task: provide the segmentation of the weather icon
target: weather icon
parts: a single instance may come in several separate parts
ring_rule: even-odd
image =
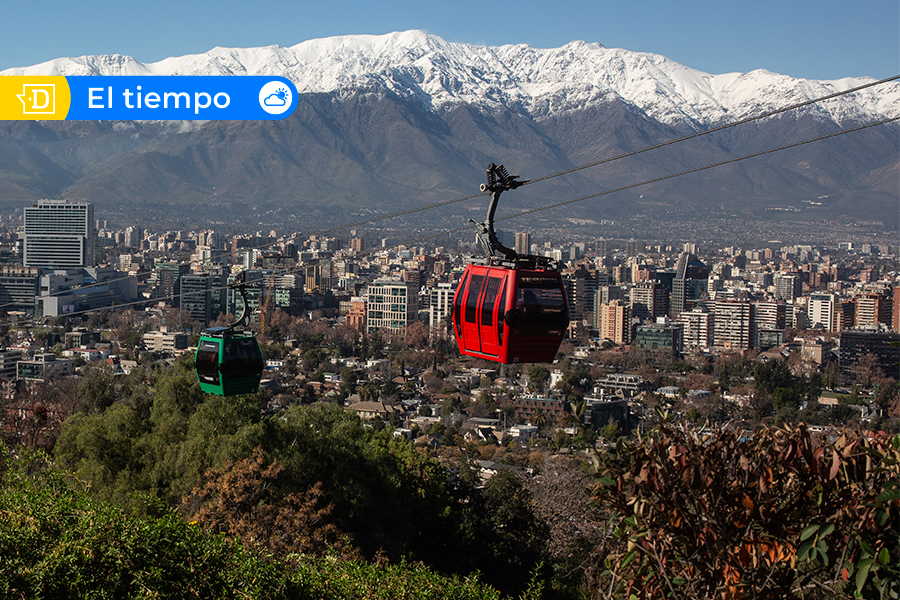
[[[263,102],[265,106],[276,107],[285,106],[289,97],[289,93],[287,89],[283,88],[279,88],[278,90],[265,98]]]
[[[265,84],[260,91],[259,96],[260,105],[268,114],[278,115],[283,113],[290,109],[292,103],[291,92],[281,81],[272,81]]]

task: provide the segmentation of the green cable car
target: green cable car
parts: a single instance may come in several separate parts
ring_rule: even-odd
[[[223,396],[253,393],[258,389],[264,365],[259,346],[255,337],[249,332],[236,331],[229,327],[217,327],[204,330],[200,339],[195,357],[196,372],[201,389],[205,392]]]
[[[239,289],[243,302],[243,311],[239,320],[227,327],[216,327],[203,330],[195,356],[195,371],[202,391],[222,396],[230,396],[256,392],[261,380],[264,364],[258,343],[252,332],[236,330],[236,326],[245,325],[247,305],[243,272],[239,280],[231,286]]]

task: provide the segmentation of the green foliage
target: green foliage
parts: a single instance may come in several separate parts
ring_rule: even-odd
[[[615,442],[621,436],[621,432],[617,423],[611,423],[604,426],[600,429],[600,436],[609,442]]]
[[[185,523],[172,513],[158,519],[144,519],[125,516],[116,506],[95,501],[69,484],[61,474],[46,470],[46,462],[36,455],[13,461],[0,486],[0,554],[0,594],[6,597],[58,598],[73,597],[118,598],[158,597],[234,597],[238,592],[257,598],[278,597],[279,591],[289,585],[296,589],[274,565],[261,560],[238,545]]]
[[[550,372],[546,367],[536,364],[529,368],[528,373],[529,382],[528,386],[530,391],[537,392],[542,392],[546,386],[550,379]]]
[[[773,407],[776,411],[786,408],[799,408],[801,401],[817,402],[822,389],[822,379],[818,375],[811,377],[804,375],[794,375],[784,361],[773,360],[769,362],[758,364],[754,372],[755,386],[759,392],[770,394],[773,400]]]
[[[541,555],[539,536],[529,534],[507,513],[494,511],[508,501],[513,506],[525,506],[514,486],[499,488],[500,479],[484,492],[473,486],[450,486],[446,467],[389,431],[368,429],[356,414],[333,404],[295,405],[277,415],[263,415],[259,396],[220,397],[201,393],[189,361],[179,361],[171,368],[122,379],[118,398],[107,407],[79,414],[67,421],[53,453],[57,465],[88,481],[95,498],[117,504],[131,515],[165,515],[174,508],[236,536],[261,542],[282,529],[339,532],[353,545],[353,553],[368,558],[382,557],[393,562],[409,559],[449,572],[470,573],[489,564],[474,557],[486,557],[497,573],[490,582],[520,592]],[[237,469],[258,447],[270,465],[278,464],[276,478],[264,467]],[[446,444],[460,445],[459,425],[442,425]],[[268,546],[273,553],[304,546],[286,538]],[[156,380],[152,394],[142,382],[148,375]]]
[[[115,401],[115,375],[110,367],[105,365],[101,367],[90,365],[84,367],[81,371],[81,376],[78,381],[77,392],[78,403],[76,409],[81,412],[100,412],[110,406]]]
[[[470,570],[479,569],[488,582],[509,593],[519,594],[527,591],[529,580],[541,563],[541,550],[546,544],[548,533],[545,523],[536,515],[532,496],[521,476],[508,469],[502,469],[485,483],[482,494],[473,489],[462,490],[466,499],[462,513],[460,526],[466,534],[458,559]]]
[[[94,500],[65,475],[48,468],[46,458],[36,454],[15,458],[0,446],[0,556],[0,596],[12,598],[156,598],[353,599],[499,600],[500,594],[473,577],[441,576],[418,564],[376,565],[354,560],[344,561],[334,557],[316,558],[294,555],[283,561],[271,559],[253,548],[185,522],[171,512],[159,518],[127,516],[115,506]]]

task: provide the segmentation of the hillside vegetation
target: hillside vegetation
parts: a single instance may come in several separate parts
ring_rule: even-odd
[[[900,584],[900,436],[852,429],[828,438],[801,426],[761,427],[753,431],[699,428],[685,420],[678,425],[658,406],[658,426],[599,449],[580,435],[554,453],[546,443],[519,448],[469,442],[446,426],[439,447],[421,447],[334,404],[318,402],[266,413],[261,396],[223,398],[201,393],[188,359],[163,369],[135,371],[117,380],[104,369],[86,369],[78,383],[78,411],[65,422],[49,458],[17,446],[0,454],[0,596],[27,598],[93,597],[400,598],[544,598],[548,599],[753,598],[897,598]],[[476,461],[487,455],[535,470],[531,474],[501,468],[490,479],[480,479]]]

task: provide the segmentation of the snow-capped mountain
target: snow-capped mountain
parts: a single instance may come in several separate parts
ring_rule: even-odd
[[[761,70],[713,75],[694,70],[658,55],[605,47],[599,44],[575,41],[559,48],[538,49],[523,45],[492,47],[453,43],[420,31],[406,31],[382,35],[350,35],[306,41],[291,47],[215,48],[203,54],[174,57],[146,65],[124,55],[88,56],[58,59],[33,66],[2,71],[0,75],[280,75],[291,79],[301,93],[355,93],[362,89],[391,92],[418,101],[433,110],[462,104],[489,108],[514,108],[540,120],[619,99],[665,125],[686,124],[697,128],[743,118],[859,86],[872,78],[852,77],[831,81],[796,79]],[[900,116],[900,83],[891,83],[816,105],[808,111],[839,123]]]
[[[346,36],[307,41],[289,48],[214,49],[205,53],[144,64],[122,55],[63,58],[30,67],[3,71],[3,75],[281,75],[291,79],[301,93],[294,114],[281,121],[217,121],[205,123],[50,121],[0,121],[0,211],[13,211],[38,198],[59,197],[93,201],[97,212],[124,224],[185,219],[193,226],[215,219],[275,223],[352,222],[366,216],[467,196],[479,189],[487,162],[500,163],[526,179],[535,179],[665,142],[695,131],[757,115],[874,81],[863,77],[826,81],[797,80],[763,70],[710,76],[659,56],[577,41],[555,49],[536,49],[523,45],[491,47],[451,43],[417,30],[378,36]],[[717,219],[732,222],[755,219],[878,221],[895,231],[899,222],[897,194],[900,184],[900,126],[897,122],[577,204],[547,215],[547,219]],[[504,199],[504,204],[533,207],[648,181],[900,115],[900,84],[891,82],[821,103],[522,188]],[[481,215],[483,205],[427,213],[437,227]],[[417,213],[412,227],[421,227],[426,213]]]

